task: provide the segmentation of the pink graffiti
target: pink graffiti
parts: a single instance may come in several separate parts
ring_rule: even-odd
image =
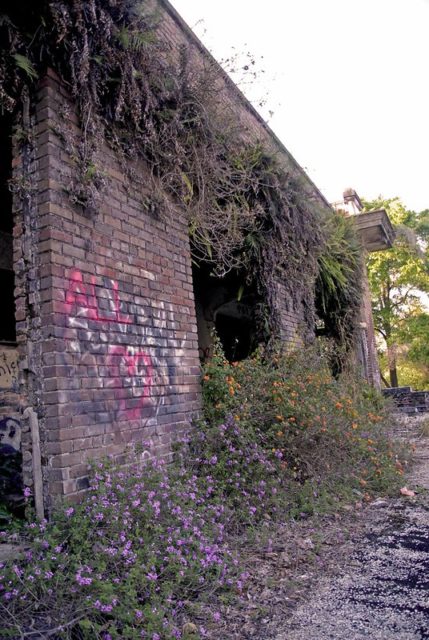
[[[103,387],[111,388],[118,405],[114,413],[115,420],[125,419],[129,420],[140,419],[143,409],[149,402],[154,379],[154,375],[151,357],[139,348],[109,343],[108,353],[106,357],[108,376],[103,378]],[[71,306],[68,311],[70,324],[76,327],[76,320],[78,316],[93,320],[107,322],[114,322],[128,325],[133,323],[132,317],[121,312],[121,303],[118,282],[114,280],[108,280],[108,286],[101,287],[97,285],[95,276],[91,276],[88,284],[84,282],[82,272],[75,270],[71,273],[69,285],[65,298],[66,304]],[[89,333],[90,339],[86,341],[99,343],[98,331]],[[100,303],[102,298],[108,300],[109,310],[104,312]],[[88,348],[85,343],[79,342],[79,353],[84,354]],[[73,304],[76,309],[76,316],[70,312]],[[104,294],[97,296],[97,290],[103,289]]]
[[[130,420],[140,418],[142,408],[147,404],[147,400],[150,396],[153,382],[153,371],[151,357],[142,351],[136,353],[129,347],[119,345],[110,347],[108,359],[109,372],[111,377],[109,383],[113,388],[132,389],[133,399],[119,397],[119,414]]]
[[[103,311],[100,307],[98,298],[96,294],[96,281],[95,276],[91,276],[90,283],[86,284],[83,281],[83,276],[80,271],[74,270],[71,274],[69,288],[66,294],[66,304],[76,304],[80,310],[84,310],[87,318],[99,321],[116,322],[127,324],[132,324],[132,319],[127,315],[121,313],[120,308],[121,302],[119,294],[119,288],[117,280],[110,280],[111,288],[110,292],[104,287],[105,292],[107,290],[110,296],[110,304],[111,308],[109,316],[103,315]]]

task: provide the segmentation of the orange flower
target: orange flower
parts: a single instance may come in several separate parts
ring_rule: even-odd
[[[206,381],[210,380],[210,376],[208,375],[204,375],[203,380]]]
[[[343,404],[340,402],[336,402],[335,407],[335,408],[339,409],[343,408]]]

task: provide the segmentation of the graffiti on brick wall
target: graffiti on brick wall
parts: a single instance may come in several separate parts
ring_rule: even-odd
[[[74,270],[71,275],[69,287],[66,293],[66,304],[75,304],[77,308],[77,317],[83,317],[99,321],[114,322],[125,324],[132,324],[132,317],[121,312],[121,302],[119,294],[119,286],[117,281],[104,278],[104,282],[101,290],[96,285],[96,280],[95,276],[91,276],[89,284],[83,283],[83,276],[80,271]],[[71,327],[76,324],[71,321]]]
[[[106,386],[112,385],[114,389],[131,389],[133,398],[118,396],[118,414],[123,415],[128,419],[138,419],[141,414],[141,410],[147,405],[150,400],[153,380],[153,370],[151,357],[143,351],[133,349],[132,347],[117,345],[109,345],[109,350],[107,360],[107,365],[110,377],[106,380]]]
[[[69,350],[73,355],[74,374],[79,377],[79,367],[86,367],[84,375],[98,378],[98,389],[111,389],[110,397],[115,397],[115,407],[111,407],[108,399],[105,404],[97,405],[93,408],[84,404],[82,410],[91,413],[103,413],[111,420],[135,420],[150,413],[149,409],[154,403],[154,394],[160,395],[160,388],[164,390],[173,383],[175,371],[171,356],[166,354],[171,343],[166,336],[166,313],[157,309],[157,318],[152,317],[153,310],[147,300],[145,306],[142,301],[125,303],[121,298],[117,280],[92,276],[85,282],[81,271],[72,271],[65,301],[69,327],[72,331]]]
[[[0,347],[0,388],[5,388],[9,389],[16,388],[18,376],[17,350],[9,347]]]
[[[22,495],[23,491],[22,476],[21,432],[20,421],[12,417],[0,417],[0,501],[13,511],[14,511],[22,505]]]
[[[3,455],[11,454],[20,450],[21,438],[21,433],[20,422],[16,419],[12,417],[0,418],[0,453]]]

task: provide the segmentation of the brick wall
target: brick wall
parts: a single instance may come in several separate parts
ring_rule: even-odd
[[[157,219],[147,213],[150,180],[145,166],[133,163],[133,182],[126,178],[124,168],[109,148],[103,147],[96,161],[103,173],[105,184],[95,212],[87,214],[73,206],[66,191],[73,180],[75,169],[63,139],[54,132],[65,126],[74,133],[79,133],[70,98],[53,73],[49,73],[40,89],[34,126],[37,204],[31,208],[32,221],[24,226],[16,225],[15,271],[25,284],[17,290],[17,319],[18,341],[21,345],[21,369],[31,373],[22,382],[28,394],[28,402],[38,411],[47,495],[51,497],[62,495],[73,496],[88,486],[88,460],[107,455],[125,461],[128,446],[137,446],[142,455],[169,456],[172,437],[186,429],[199,404],[199,364],[190,258],[186,223],[179,213],[166,223],[161,212]],[[26,245],[26,236],[31,240],[32,249]],[[67,122],[60,120],[69,113]]]
[[[283,342],[294,343],[301,341],[305,343],[311,342],[314,338],[314,334],[308,326],[305,319],[305,309],[304,305],[306,296],[314,294],[305,290],[304,285],[301,292],[297,292],[296,299],[292,299],[291,295],[287,292],[286,287],[282,284],[278,282],[277,289],[277,298],[280,314],[280,337]]]

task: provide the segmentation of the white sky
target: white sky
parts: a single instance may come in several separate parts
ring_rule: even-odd
[[[341,199],[344,188],[353,186],[363,198],[400,196],[407,207],[417,210],[429,208],[429,0],[258,0],[170,0],[176,9],[218,59],[227,59],[233,47],[242,52],[250,51],[259,61],[258,68],[266,70],[254,87],[242,87],[251,99],[268,93],[268,103],[261,113],[268,119],[268,109],[275,111],[269,125],[330,201]]]

